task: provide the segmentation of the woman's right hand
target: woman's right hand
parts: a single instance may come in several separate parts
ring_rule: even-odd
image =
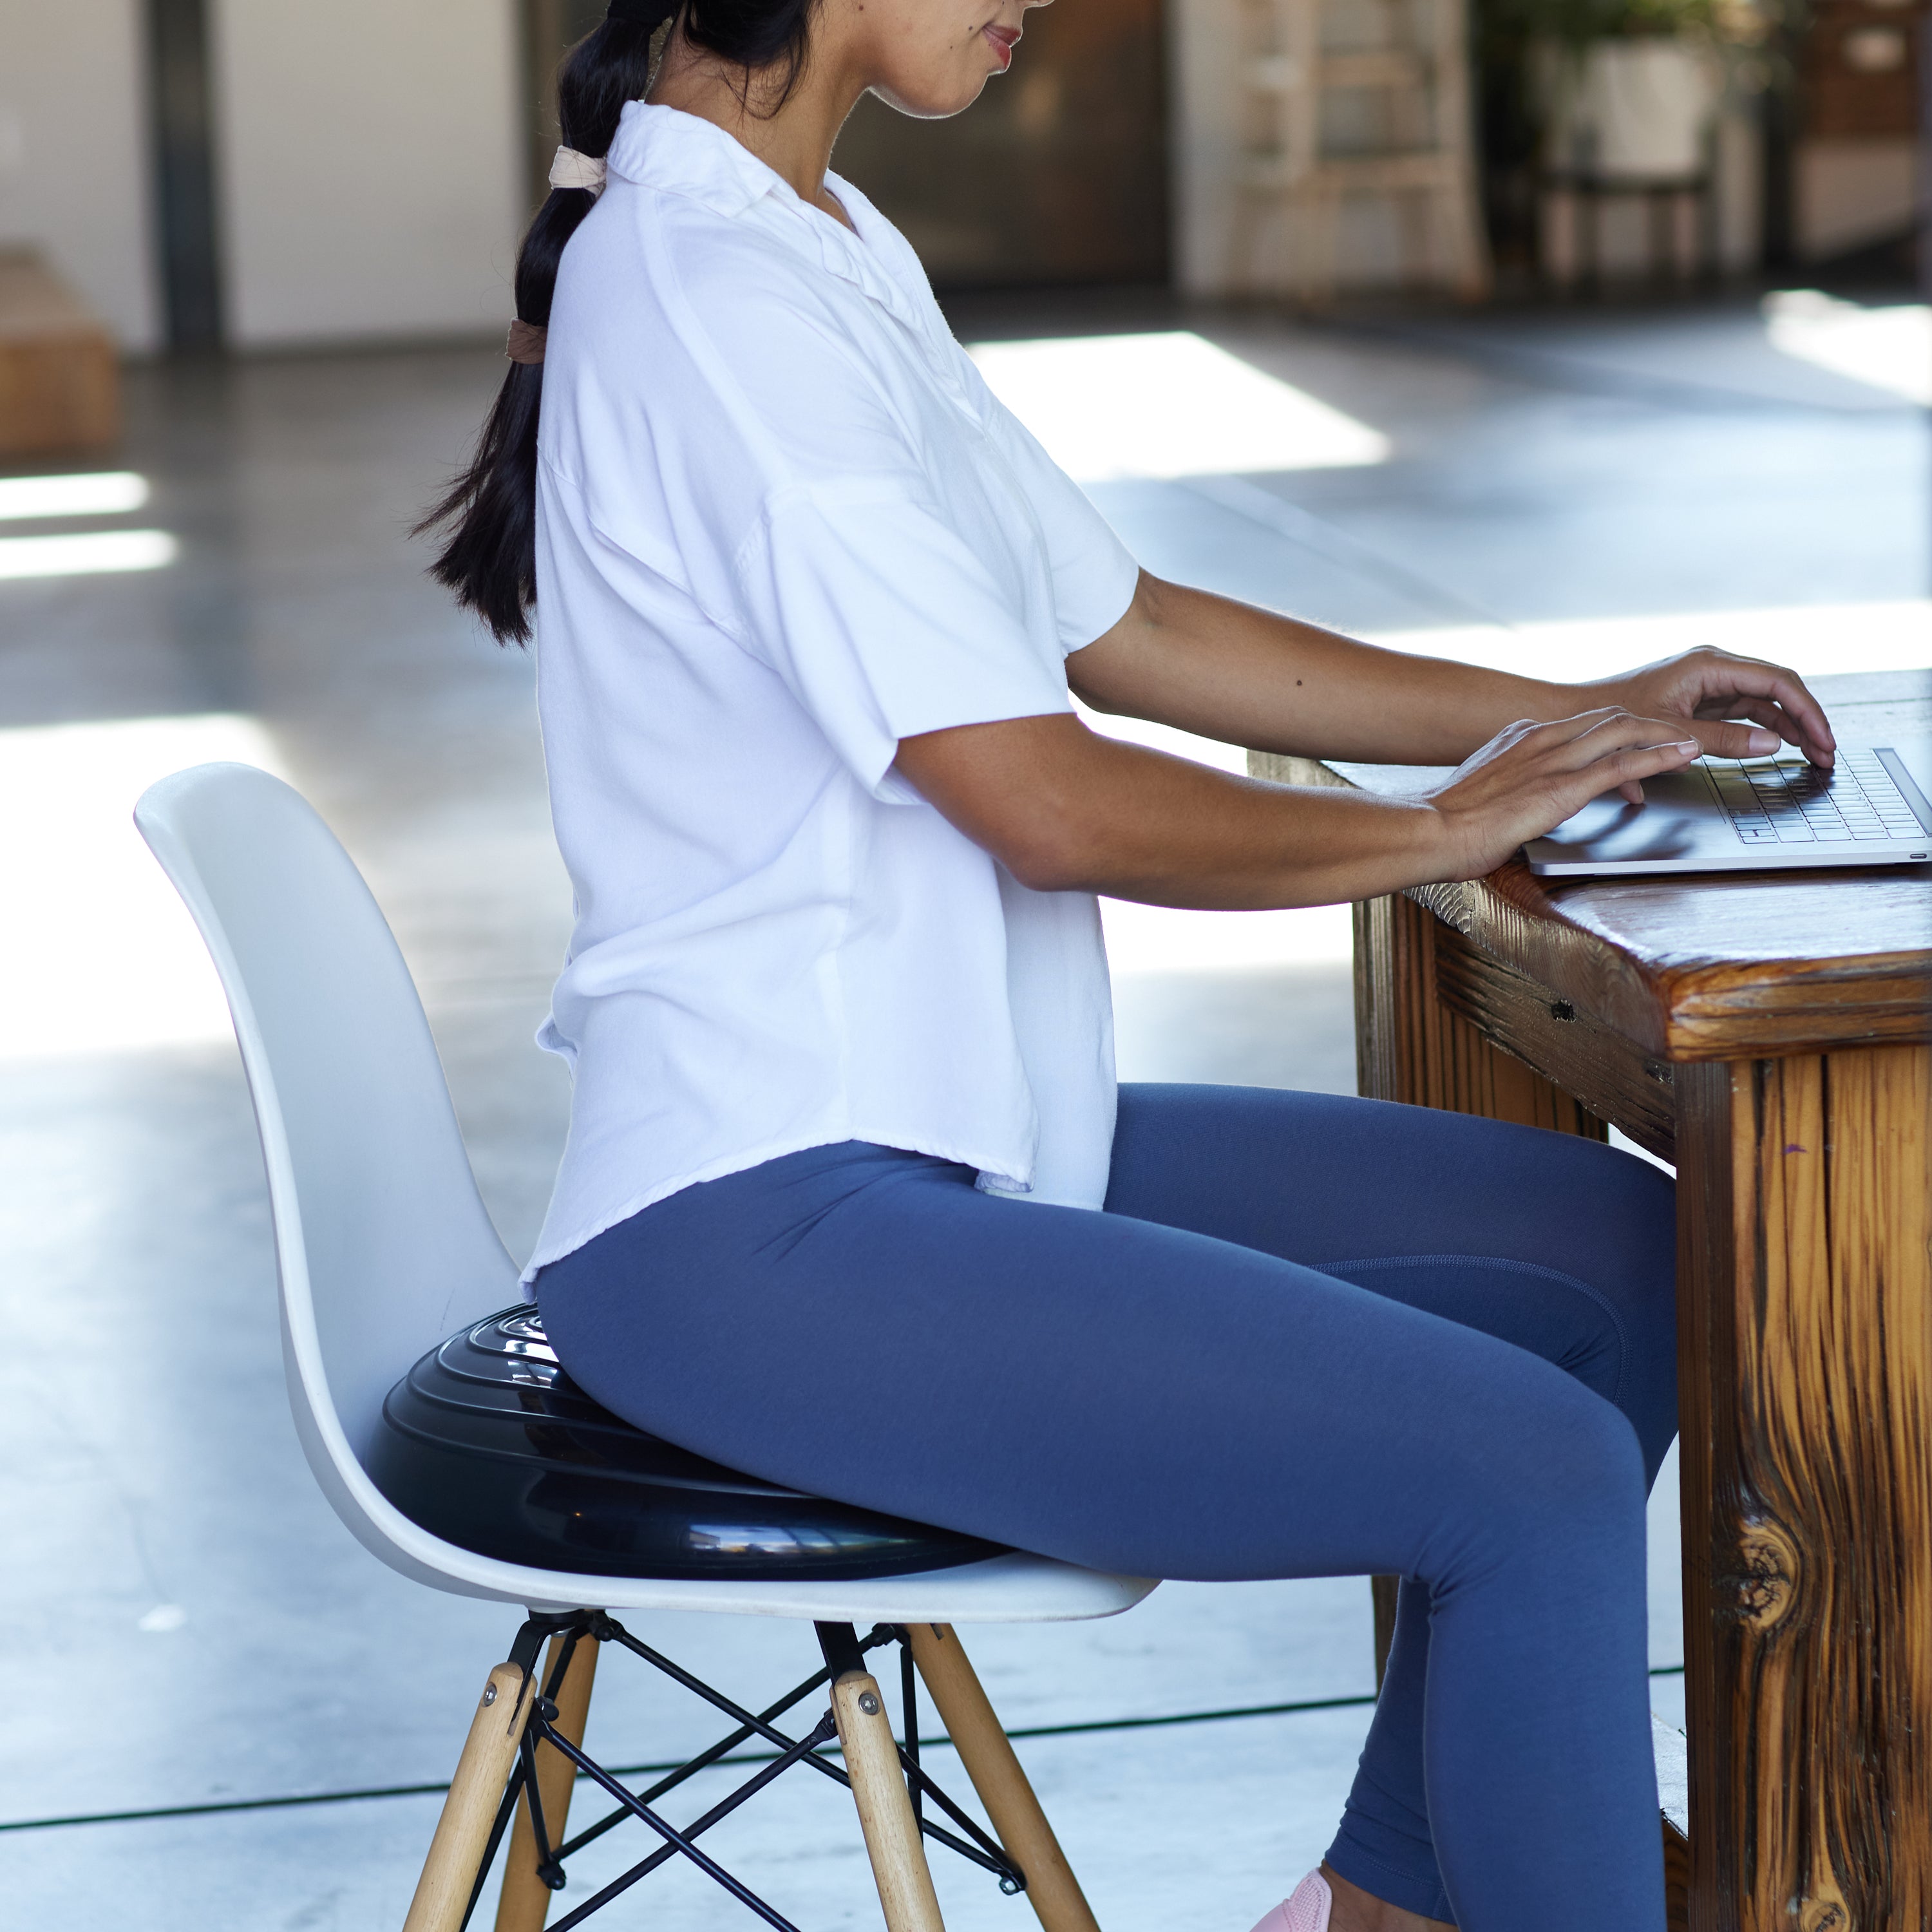
[[[1449,868],[1442,876],[1460,880],[1480,878],[1508,860],[1524,842],[1544,835],[1605,792],[1618,791],[1633,803],[1642,803],[1643,779],[1688,767],[1704,750],[1697,740],[1685,735],[1683,722],[1643,718],[1613,706],[1551,722],[1520,722],[1510,724],[1468,759],[1446,783],[1424,796],[1440,819]],[[1778,742],[1770,732],[1758,732],[1768,752]]]

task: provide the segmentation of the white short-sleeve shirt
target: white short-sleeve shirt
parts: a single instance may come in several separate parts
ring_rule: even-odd
[[[576,928],[541,1042],[573,1065],[572,1118],[561,1172],[530,1273],[676,1190],[803,1148],[856,1138],[964,1162],[993,1189],[1097,1208],[1106,1188],[1114,1112],[1110,995],[1096,901],[1025,889],[890,770],[901,738],[948,727],[1070,710],[1064,657],[1109,629],[1132,600],[1136,566],[1090,502],[990,393],[948,330],[910,246],[855,189],[830,180],[857,234],[808,202],[719,128],[670,109],[632,104],[608,157],[608,188],[564,251],[548,340],[541,420],[537,530],[538,690],[555,828],[575,890]]]

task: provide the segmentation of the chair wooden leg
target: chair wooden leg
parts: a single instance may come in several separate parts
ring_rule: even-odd
[[[554,1894],[537,1873],[535,1833],[526,1796],[518,1799],[495,1923],[496,1932],[542,1932]],[[559,1714],[553,1726],[575,1745],[582,1744],[599,1649],[596,1639],[584,1634],[579,1637],[556,1699]],[[564,1840],[574,1780],[574,1768],[561,1753],[539,1742],[536,1754],[537,1782],[548,1839],[553,1849]],[[542,1680],[548,1684],[566,1639],[560,1636],[552,1639]]]
[[[908,1627],[915,1661],[943,1722],[1004,1849],[1026,1874],[1026,1893],[1045,1932],[1098,1932],[1096,1921],[955,1631],[946,1625],[917,1624]]]
[[[536,1680],[507,1662],[492,1670],[478,1706],[405,1922],[404,1932],[460,1932],[494,1821],[518,1753],[536,1690]]]
[[[889,1718],[876,1680],[862,1670],[839,1676],[832,1687],[832,1710],[888,1932],[944,1932],[942,1918]]]

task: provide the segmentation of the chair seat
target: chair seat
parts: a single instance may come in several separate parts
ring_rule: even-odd
[[[568,1378],[548,1342],[536,1306],[519,1304],[459,1331],[425,1354],[389,1393],[368,1468],[382,1495],[419,1526],[466,1550],[507,1562],[601,1576],[680,1579],[850,1580],[947,1569],[1004,1554],[1000,1546],[792,1491],[715,1464],[637,1429],[596,1403]]]

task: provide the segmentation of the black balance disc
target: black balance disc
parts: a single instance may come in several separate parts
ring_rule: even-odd
[[[428,1352],[389,1393],[368,1472],[383,1494],[415,1522],[447,1540],[484,1556],[532,1567],[640,1577],[852,1580],[950,1568],[1003,1553],[1000,1546],[789,1490],[723,1468],[640,1431],[602,1408],[574,1385],[557,1364],[534,1305],[520,1304],[475,1324]]]

